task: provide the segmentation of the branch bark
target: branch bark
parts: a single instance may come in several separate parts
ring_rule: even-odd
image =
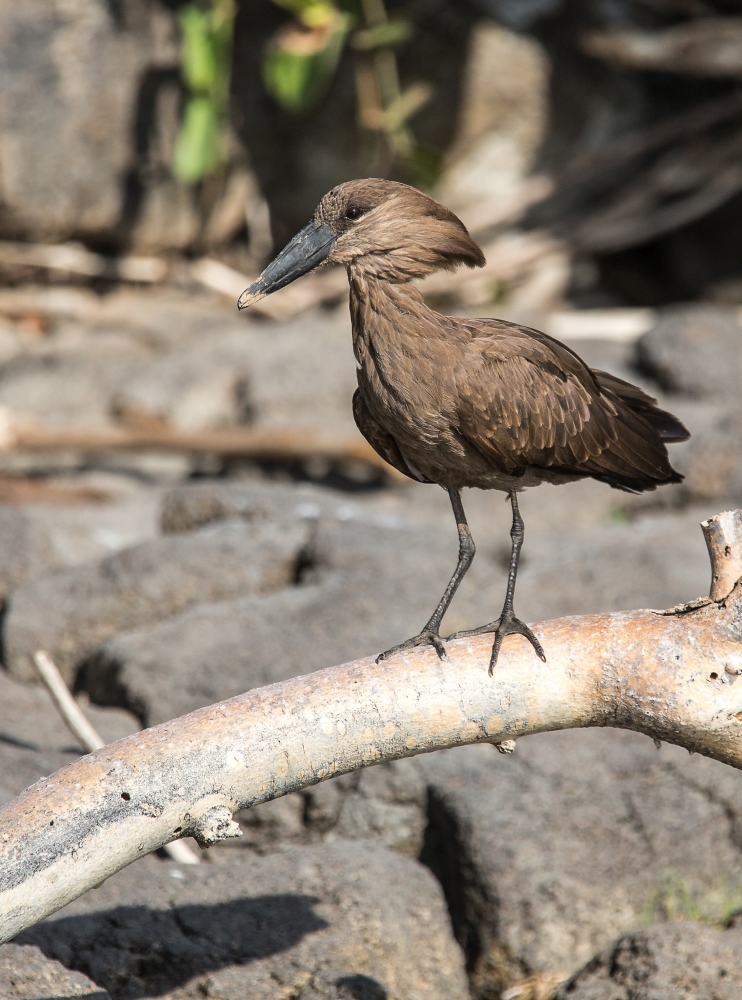
[[[441,662],[431,649],[414,650],[377,664],[370,657],[255,690],[106,746],[43,779],[0,810],[0,941],[9,939],[138,858],[181,836],[194,836],[203,847],[240,833],[231,813],[368,765],[444,748],[489,741],[509,751],[508,742],[533,733],[576,727],[608,726],[631,729],[742,768],[742,603],[742,582],[723,601],[702,600],[665,612],[647,610],[561,619],[534,626],[549,658],[543,665],[519,636],[507,638],[493,679],[487,676],[491,636],[449,642],[447,659]],[[713,558],[718,546],[740,553],[740,535],[729,533],[736,520],[722,517],[709,536]]]

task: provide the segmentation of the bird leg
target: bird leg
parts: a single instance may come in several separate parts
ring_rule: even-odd
[[[502,611],[499,619],[489,624],[476,629],[455,633],[447,638],[451,639],[494,632],[495,636],[490,661],[489,674],[492,675],[504,637],[509,634],[519,634],[527,638],[542,661],[547,661],[542,647],[532,631],[527,625],[515,616],[513,606],[514,594],[519,558],[524,539],[524,523],[519,511],[516,491],[510,491],[509,495],[513,514],[512,525],[510,533],[512,542],[510,563],[506,595]]]
[[[476,549],[465,514],[459,489],[449,489],[448,491],[456,521],[459,539],[459,553],[457,565],[440,601],[426,625],[418,635],[380,654],[377,658],[376,663],[387,658],[396,652],[427,644],[433,645],[439,657],[444,659],[446,652],[440,633],[440,624],[462,580],[472,563]]]

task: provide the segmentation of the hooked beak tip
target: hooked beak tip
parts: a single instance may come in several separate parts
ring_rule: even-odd
[[[251,306],[266,296],[266,291],[258,288],[254,285],[250,285],[239,297],[237,305],[240,311],[245,309]]]

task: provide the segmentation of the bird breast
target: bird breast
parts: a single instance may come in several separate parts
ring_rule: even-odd
[[[509,490],[515,482],[511,476],[499,477],[497,469],[458,432],[458,392],[455,380],[456,369],[465,359],[465,345],[459,344],[442,322],[444,318],[426,308],[417,290],[408,286],[389,286],[387,294],[354,295],[351,282],[351,311],[358,386],[369,413],[382,431],[392,436],[411,471],[421,479],[437,483],[448,488],[476,486]]]

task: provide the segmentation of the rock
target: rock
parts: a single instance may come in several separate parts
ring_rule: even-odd
[[[469,997],[461,954],[453,939],[440,888],[423,866],[370,844],[338,842],[255,860],[230,859],[230,864],[180,868],[173,863],[148,858],[123,871],[43,923],[23,933],[18,940],[39,945],[44,953],[94,977],[117,1000],[134,996],[157,996],[167,1000],[210,997],[222,1000],[275,1000],[276,996],[304,1000],[380,1000],[385,997],[404,997],[410,1000],[464,1000]]]
[[[269,522],[252,525],[232,521],[184,536],[155,539],[89,564],[68,568],[22,586],[12,594],[2,626],[6,667],[15,678],[33,681],[35,673],[29,658],[35,649],[43,648],[52,656],[70,685],[83,658],[116,633],[164,619],[189,607],[239,594],[261,593],[293,584],[301,556],[308,541],[308,530],[304,522]]]
[[[253,323],[243,333],[245,349],[249,354],[251,376],[250,399],[256,422],[265,426],[318,429],[339,434],[358,434],[352,415],[351,400],[357,384],[356,371],[348,313],[345,307],[332,311],[311,310],[284,323],[271,325],[269,334],[264,325]]]
[[[96,649],[78,682],[101,704],[127,706],[149,726],[261,685],[362,656],[377,653],[416,632],[429,617],[455,564],[456,532],[443,541],[426,528],[385,529],[353,520],[337,521],[328,517],[318,521],[301,586],[274,593],[197,606],[173,619],[113,637]],[[491,573],[485,563],[480,571],[471,570],[468,608],[481,622],[495,601],[493,589],[503,582],[504,571]],[[272,523],[257,520],[244,526],[252,532]],[[8,637],[13,623],[14,597],[8,620]],[[172,542],[189,536],[172,536]]]
[[[742,994],[742,929],[721,930],[686,921],[658,926],[625,935],[594,958],[564,985],[555,1000],[638,1000],[707,1000],[734,1000]]]
[[[455,211],[478,208],[497,198],[511,198],[532,166],[534,156],[544,137],[549,73],[548,61],[542,48],[533,38],[509,30],[500,24],[482,20],[471,31],[469,56],[464,74],[458,132],[452,146],[447,152],[444,172],[436,187],[436,197]]]
[[[10,592],[28,581],[40,576],[58,564],[59,560],[47,533],[39,522],[28,518],[21,508],[0,505],[0,602],[5,602]]]
[[[161,522],[165,532],[185,531],[237,516],[249,524],[269,523],[272,516],[317,524],[301,573],[302,586],[292,590],[193,608],[169,621],[116,636],[98,648],[80,681],[98,703],[129,706],[147,724],[162,721],[250,688],[379,651],[417,632],[435,605],[455,563],[456,539],[452,524],[444,520],[440,529],[382,515],[360,504],[339,503],[330,491],[284,484],[207,482],[179,487],[165,495]],[[690,510],[681,514],[647,517],[635,523],[578,526],[568,532],[542,526],[529,540],[519,580],[518,603],[527,620],[644,606],[669,607],[708,591],[708,558],[698,522],[713,511]],[[507,512],[502,510],[502,537],[497,548],[481,537],[479,553],[443,625],[448,630],[470,627],[492,618],[501,603],[510,548],[506,544]]]
[[[62,721],[45,687],[20,684],[9,678],[5,671],[0,671],[0,807],[41,778],[47,776],[82,755],[84,751]],[[139,727],[137,721],[124,710],[85,705],[83,710],[106,742],[111,742],[136,732]]]
[[[544,531],[539,525],[529,534],[526,520],[527,541],[524,550],[528,561],[518,576],[517,600],[525,621],[537,621],[575,614],[590,614],[646,607],[666,608],[708,593],[710,578],[708,554],[699,524],[717,510],[707,503],[678,512],[648,515],[634,521],[619,517],[613,525],[587,526],[569,525],[563,530]]]
[[[96,337],[84,336],[82,345],[52,343],[39,350],[20,354],[0,366],[0,405],[23,416],[32,418],[40,424],[56,428],[97,428],[111,424],[111,397],[121,383],[150,363],[152,353],[117,331],[101,332]]]
[[[249,366],[245,350],[226,350],[224,344],[205,344],[199,341],[191,347],[182,347],[153,362],[123,385],[115,394],[112,403],[114,411],[124,422],[138,426],[169,426],[186,431],[207,430],[246,422],[251,413],[248,394]]]
[[[5,237],[57,241],[86,235],[109,236],[118,228],[125,210],[126,182],[133,161],[132,134],[143,125],[137,121],[138,101],[146,107],[148,70],[155,78],[167,67],[175,70],[179,61],[175,18],[163,5],[127,0],[113,6],[104,0],[73,0],[57,8],[41,0],[30,0],[21,4],[5,0],[0,5],[0,129],[3,169],[0,187],[0,236]]]
[[[422,848],[426,821],[427,794],[425,777],[416,759],[403,759],[328,780],[304,790],[243,811],[237,815],[244,837],[220,844],[212,853],[213,860],[219,861],[229,857],[236,851],[249,851],[259,854],[275,853],[296,846],[324,841],[368,839],[410,857],[418,857]]]
[[[106,473],[96,469],[72,476],[40,478],[36,481],[40,487],[50,486],[49,502],[30,504],[24,507],[24,513],[32,524],[49,536],[59,565],[68,566],[87,563],[125,548],[159,537],[159,511],[162,492],[145,479],[136,479],[121,472]]]
[[[742,408],[737,401],[729,400],[726,406],[709,405],[693,424],[693,437],[679,449],[675,465],[685,476],[685,482],[677,487],[680,503],[716,501],[729,504],[735,507],[742,503]]]
[[[307,484],[270,483],[258,480],[251,482],[206,480],[201,482],[183,484],[168,491],[163,498],[161,514],[161,528],[164,534],[183,533],[213,523],[239,517],[249,522],[269,520],[276,517],[287,517],[315,519],[322,514],[332,516],[338,505],[332,494]]]
[[[738,774],[724,765],[665,744],[657,751],[651,740],[634,733],[605,729],[546,734],[518,742],[514,755],[501,757],[488,747],[473,747],[420,758],[429,787],[429,823],[422,857],[443,882],[456,935],[467,956],[475,997],[490,1000],[512,983],[532,974],[561,973],[568,976],[619,935],[656,920],[694,918],[723,923],[742,900],[742,825]]]
[[[5,1000],[65,1000],[69,998],[84,998],[88,1000],[109,1000],[109,994],[95,985],[91,980],[79,972],[69,970],[57,961],[46,958],[36,946],[10,944],[0,945],[0,996]]]
[[[657,380],[663,389],[696,397],[718,400],[724,397],[734,401],[739,395],[739,386],[742,381],[742,329],[733,310],[704,304],[669,307],[663,310],[657,325],[641,337],[637,345],[637,362],[644,372]]]

